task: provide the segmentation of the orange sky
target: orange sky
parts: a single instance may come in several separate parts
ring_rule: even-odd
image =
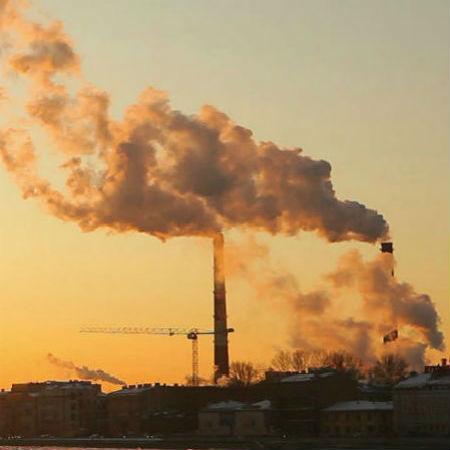
[[[86,78],[110,92],[116,116],[149,84],[168,90],[174,107],[190,113],[206,102],[216,105],[245,127],[251,128],[257,140],[272,140],[282,146],[301,146],[309,156],[331,162],[333,184],[339,199],[354,199],[382,212],[391,226],[398,264],[396,277],[412,284],[419,293],[428,293],[435,302],[445,335],[450,336],[449,278],[448,99],[448,31],[446,2],[432,2],[425,7],[422,2],[390,3],[331,2],[305,2],[284,1],[284,9],[271,2],[244,1],[240,12],[226,2],[218,2],[218,10],[202,0],[187,12],[181,4],[158,1],[144,3],[115,1],[116,11],[113,16],[110,2],[61,2],[48,0],[36,3],[35,9],[63,20],[80,53]],[[212,258],[210,241],[200,238],[175,238],[162,242],[153,237],[137,233],[81,232],[77,226],[46,214],[34,200],[25,201],[4,168],[0,172],[1,217],[0,238],[0,322],[0,386],[8,387],[13,382],[73,377],[71,373],[47,364],[47,352],[80,365],[104,369],[129,382],[181,382],[190,370],[190,343],[185,337],[81,335],[77,330],[84,325],[194,326],[208,328],[212,326]],[[264,366],[278,349],[289,347],[290,313],[261,300],[239,272],[227,279],[229,324],[237,330],[230,338],[230,358],[251,360]],[[255,238],[267,246],[269,265],[292,273],[304,292],[313,289],[346,251],[357,247],[369,260],[379,254],[376,246],[360,243],[329,243],[309,232],[290,237],[258,233]],[[40,170],[53,175],[53,149],[40,131],[34,131],[36,143],[43,157]],[[200,337],[200,366],[203,377],[212,372],[212,338]],[[22,97],[27,87],[18,80],[9,80],[16,100]],[[225,234],[229,243],[243,238],[238,229]],[[6,117],[8,107],[16,108],[14,101],[0,111]]]

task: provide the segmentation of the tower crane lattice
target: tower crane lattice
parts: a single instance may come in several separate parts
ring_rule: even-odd
[[[84,327],[79,332],[86,333],[113,334],[138,334],[161,335],[171,336],[178,335],[185,335],[192,343],[192,385],[197,386],[199,385],[198,365],[198,335],[213,335],[215,334],[214,330],[195,328],[167,327],[155,327],[157,328],[149,327],[97,327]],[[233,332],[235,329],[229,328],[226,332]]]

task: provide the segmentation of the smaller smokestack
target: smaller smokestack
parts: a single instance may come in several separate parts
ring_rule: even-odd
[[[382,253],[390,253],[392,254],[394,250],[392,242],[383,242],[381,243],[381,247],[380,249]]]
[[[446,358],[442,358],[441,362],[442,366],[442,367],[446,367],[447,365],[447,360]]]
[[[394,249],[393,247],[393,243],[391,242],[383,242],[381,243],[381,247],[380,249],[381,253],[388,253],[393,254]],[[392,277],[394,277],[394,270],[392,267],[391,272]]]

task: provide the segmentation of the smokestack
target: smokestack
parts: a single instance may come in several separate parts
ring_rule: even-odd
[[[392,242],[383,242],[381,243],[381,247],[380,249],[381,253],[388,253],[393,254],[394,251],[393,244]],[[392,277],[394,277],[394,270],[392,266],[391,273]]]
[[[224,238],[222,233],[218,233],[213,237],[214,257],[214,367],[214,378],[215,384],[221,377],[229,375],[228,335],[226,307],[226,294],[225,285],[224,262]]]

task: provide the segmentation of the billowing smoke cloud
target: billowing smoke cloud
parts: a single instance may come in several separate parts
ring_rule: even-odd
[[[400,282],[391,274],[394,263],[392,254],[386,253],[381,254],[371,262],[364,262],[360,254],[356,251],[352,251],[343,257],[337,270],[328,277],[335,288],[340,289],[354,287],[360,294],[363,300],[362,307],[367,317],[372,317],[376,315],[378,320],[386,325],[380,330],[388,332],[389,324],[396,323],[399,327],[407,326],[422,336],[423,340],[436,349],[443,349],[443,334],[438,330],[439,318],[435,306],[428,295],[416,293],[413,287],[409,283]]]
[[[101,369],[91,369],[85,366],[76,366],[73,362],[69,361],[64,361],[58,358],[51,353],[47,354],[47,360],[52,364],[60,368],[69,370],[75,374],[78,378],[82,380],[101,381],[116,385],[125,385],[126,383],[118,378],[108,373]]]
[[[444,350],[444,337],[439,328],[440,321],[435,305],[427,294],[418,294],[411,285],[400,281],[391,274],[395,263],[392,254],[384,253],[380,254],[370,261],[364,261],[359,251],[350,251],[341,258],[335,271],[324,276],[319,289],[303,293],[294,274],[270,267],[267,263],[267,253],[262,245],[252,241],[243,244],[246,266],[242,274],[256,290],[258,301],[264,300],[289,317],[290,345],[294,348],[310,351],[334,349],[344,350],[358,356],[365,364],[370,364],[386,351],[393,351],[404,357],[413,367],[420,369],[424,362],[426,349]],[[394,329],[398,329],[400,338],[384,345],[383,337]],[[227,253],[227,265],[235,266],[234,258],[239,261],[238,252],[232,251]]]
[[[144,91],[137,103],[129,107],[121,121],[112,120],[109,114],[109,96],[82,81],[80,60],[59,21],[46,26],[26,21],[14,4],[7,0],[0,0],[0,25],[8,35],[9,45],[2,58],[11,73],[30,79],[31,96],[26,106],[28,121],[41,125],[50,135],[56,147],[65,158],[60,168],[66,172],[66,190],[62,193],[37,174],[34,145],[29,137],[16,138],[23,130],[11,129],[3,130],[0,135],[0,154],[5,166],[14,176],[25,197],[38,198],[50,212],[63,220],[74,221],[85,231],[106,228],[121,232],[136,231],[147,233],[163,239],[174,236],[209,235],[219,230],[234,227],[248,228],[276,233],[295,234],[301,231],[313,231],[332,242],[352,239],[373,242],[387,235],[388,226],[382,215],[355,201],[339,200],[336,196],[330,179],[331,167],[328,162],[307,157],[300,148],[283,149],[271,142],[256,142],[249,130],[232,122],[229,117],[212,106],[204,106],[197,116],[187,116],[171,108],[166,94],[151,88]],[[82,85],[75,94],[66,86]],[[65,86],[61,80],[70,81]]]

